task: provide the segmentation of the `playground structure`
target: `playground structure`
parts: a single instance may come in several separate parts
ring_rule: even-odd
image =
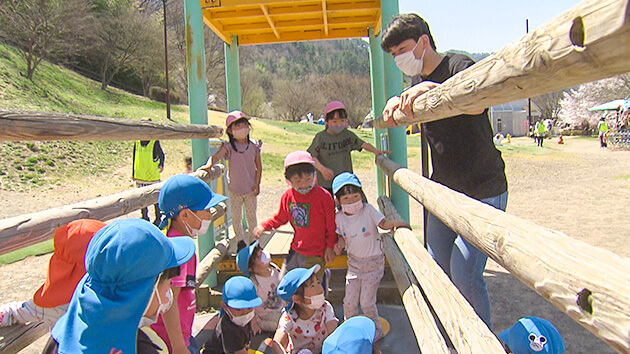
[[[406,149],[393,143],[404,140],[404,127],[375,131],[375,146],[393,151],[398,161],[379,156],[378,190],[380,207],[386,215],[408,220],[408,196],[413,197],[432,213],[520,280],[618,352],[630,353],[630,276],[627,272],[630,261],[613,253],[573,239],[561,233],[497,210],[433,182],[406,169]],[[415,100],[413,120],[397,113],[395,120],[398,125],[431,121],[630,71],[630,0],[587,0],[547,24],[450,79],[441,86]],[[448,353],[451,346],[459,353],[501,353],[502,346],[410,231],[401,229],[385,239],[385,251],[421,352]],[[186,15],[190,41],[187,41],[190,110],[192,126],[112,119],[102,122],[92,117],[51,115],[20,112],[0,112],[0,121],[5,128],[0,133],[0,140],[36,140],[101,139],[106,140],[193,139],[193,165],[198,168],[209,156],[208,138],[219,137],[223,131],[217,127],[198,127],[207,123],[203,77],[203,48],[199,48],[202,17],[199,1],[186,0]],[[154,185],[110,196],[31,214],[0,220],[0,254],[48,239],[55,228],[77,218],[93,218],[105,221],[155,203],[161,185]],[[380,17],[361,36],[370,36],[374,111],[381,112],[386,98],[401,89],[402,75],[393,67],[392,59],[379,52],[378,31],[398,10],[396,1],[345,1],[351,4],[380,3]],[[214,245],[214,234],[200,238],[197,285],[204,283],[225,255],[233,239],[227,238]],[[283,1],[201,0],[202,6],[221,8],[231,4],[237,7],[257,6],[272,29],[273,38],[280,39],[283,33],[272,7]],[[233,35],[230,43],[226,42],[226,65],[229,110],[240,108],[240,89],[233,79],[238,77],[238,38]],[[17,327],[0,342],[0,349],[6,352],[16,352],[48,330],[34,325]],[[325,17],[328,8],[340,0],[302,1],[316,4]],[[217,165],[209,176],[200,176],[210,180],[219,176],[223,169]],[[324,18],[323,34],[336,33]],[[226,211],[224,205],[212,213],[218,218]],[[383,84],[384,77],[398,77],[399,81]],[[375,119],[376,127],[386,128],[381,119]]]

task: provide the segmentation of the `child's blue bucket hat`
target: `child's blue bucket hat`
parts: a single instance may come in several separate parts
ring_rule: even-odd
[[[372,353],[372,347],[375,335],[376,328],[374,323],[371,319],[364,316],[355,316],[345,321],[331,334],[327,337],[323,343],[322,350],[322,354],[361,354]]]
[[[262,299],[257,295],[255,286],[250,279],[242,276],[235,276],[230,278],[224,283],[222,295],[222,301],[229,307],[235,309],[245,309],[254,308],[262,305]],[[221,309],[220,314],[222,317],[223,313],[223,309]]]
[[[158,275],[165,270],[185,263],[195,254],[195,242],[189,237],[168,238],[156,227],[148,221],[140,219],[126,219],[114,221],[97,232],[88,245],[85,257],[85,266],[87,273],[77,285],[67,311],[56,323],[51,332],[52,337],[59,342],[59,353],[109,353],[112,348],[128,353],[135,353],[138,325],[150,299]]]
[[[259,242],[257,239],[255,242],[248,246],[243,248],[237,254],[236,258],[236,262],[237,266],[242,273],[247,277],[250,275],[248,267],[249,262],[250,258]]]
[[[553,324],[547,320],[536,317],[526,317],[520,319],[511,327],[501,332],[498,337],[507,345],[514,354],[539,354],[543,353],[556,354],[560,354],[564,352],[565,348],[564,342],[560,334]]]
[[[206,183],[199,178],[189,175],[180,174],[170,178],[165,182],[160,191],[158,199],[158,204],[161,214],[165,215],[158,228],[163,229],[167,225],[170,219],[178,215],[180,211],[184,209],[197,210],[206,210],[227,199],[225,196],[214,193]]]
[[[300,286],[309,279],[310,279],[313,274],[319,271],[320,266],[317,264],[308,269],[304,268],[296,268],[286,273],[278,285],[277,290],[278,296],[287,303],[285,310],[290,310],[293,305],[292,297]]]
[[[332,186],[333,194],[337,194],[338,191],[344,186],[350,184],[361,188],[362,186],[357,176],[352,173],[348,172],[343,172],[338,175],[333,179]]]

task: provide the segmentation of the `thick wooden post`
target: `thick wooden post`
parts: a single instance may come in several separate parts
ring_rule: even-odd
[[[535,291],[592,333],[620,352],[630,352],[630,274],[630,259],[621,257],[611,252],[571,238],[564,234],[508,214],[427,179],[382,156],[377,158],[377,163],[389,177],[449,227],[506,269],[523,283]],[[409,246],[400,246],[403,251]]]
[[[630,71],[630,0],[586,0],[537,29],[449,79],[440,86],[418,97],[414,102],[414,119],[409,119],[399,111],[394,112],[394,120],[399,127],[413,123],[428,122],[490,107],[498,104],[535,96],[580,84],[625,73]],[[374,121],[377,128],[387,127],[381,118]]]

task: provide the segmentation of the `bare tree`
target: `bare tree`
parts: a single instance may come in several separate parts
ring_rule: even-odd
[[[332,74],[320,77],[315,88],[323,95],[325,103],[334,100],[338,100],[344,103],[348,112],[348,122],[350,126],[354,127],[363,122],[364,118],[371,110],[371,101],[370,78],[366,76],[359,76],[347,74]],[[316,112],[323,112],[324,107],[322,104]]]
[[[283,80],[274,82],[274,98],[273,102],[276,112],[280,114],[280,118],[292,121],[297,121],[309,111],[323,110],[323,97],[319,90],[314,89],[317,83],[318,77],[311,76],[301,81],[287,80]]]
[[[163,77],[164,67],[164,60],[163,45],[162,30],[160,26],[161,19],[159,13],[153,13],[152,15],[146,14],[145,16],[146,20],[144,24],[144,39],[139,43],[136,55],[132,56],[128,66],[135,71],[141,79],[143,92],[143,96],[148,96],[151,87],[155,85],[158,80]]]
[[[92,25],[93,19],[86,1],[80,0],[5,0],[0,2],[0,39],[23,50],[23,55],[27,64],[26,78],[33,81],[33,74],[43,59],[58,60],[69,58],[84,49],[91,36],[90,26]]]
[[[537,106],[540,112],[543,119],[556,119],[561,108],[560,102],[564,96],[564,92],[568,90],[560,90],[545,94],[532,98],[532,102]]]

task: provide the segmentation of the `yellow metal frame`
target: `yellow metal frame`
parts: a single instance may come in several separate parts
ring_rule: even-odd
[[[373,28],[377,36],[380,31],[381,25],[381,0],[200,0],[204,22],[227,44],[231,44],[234,36],[238,37],[238,46],[268,43],[289,42],[308,40],[322,40],[361,37],[368,37],[368,27]]]

